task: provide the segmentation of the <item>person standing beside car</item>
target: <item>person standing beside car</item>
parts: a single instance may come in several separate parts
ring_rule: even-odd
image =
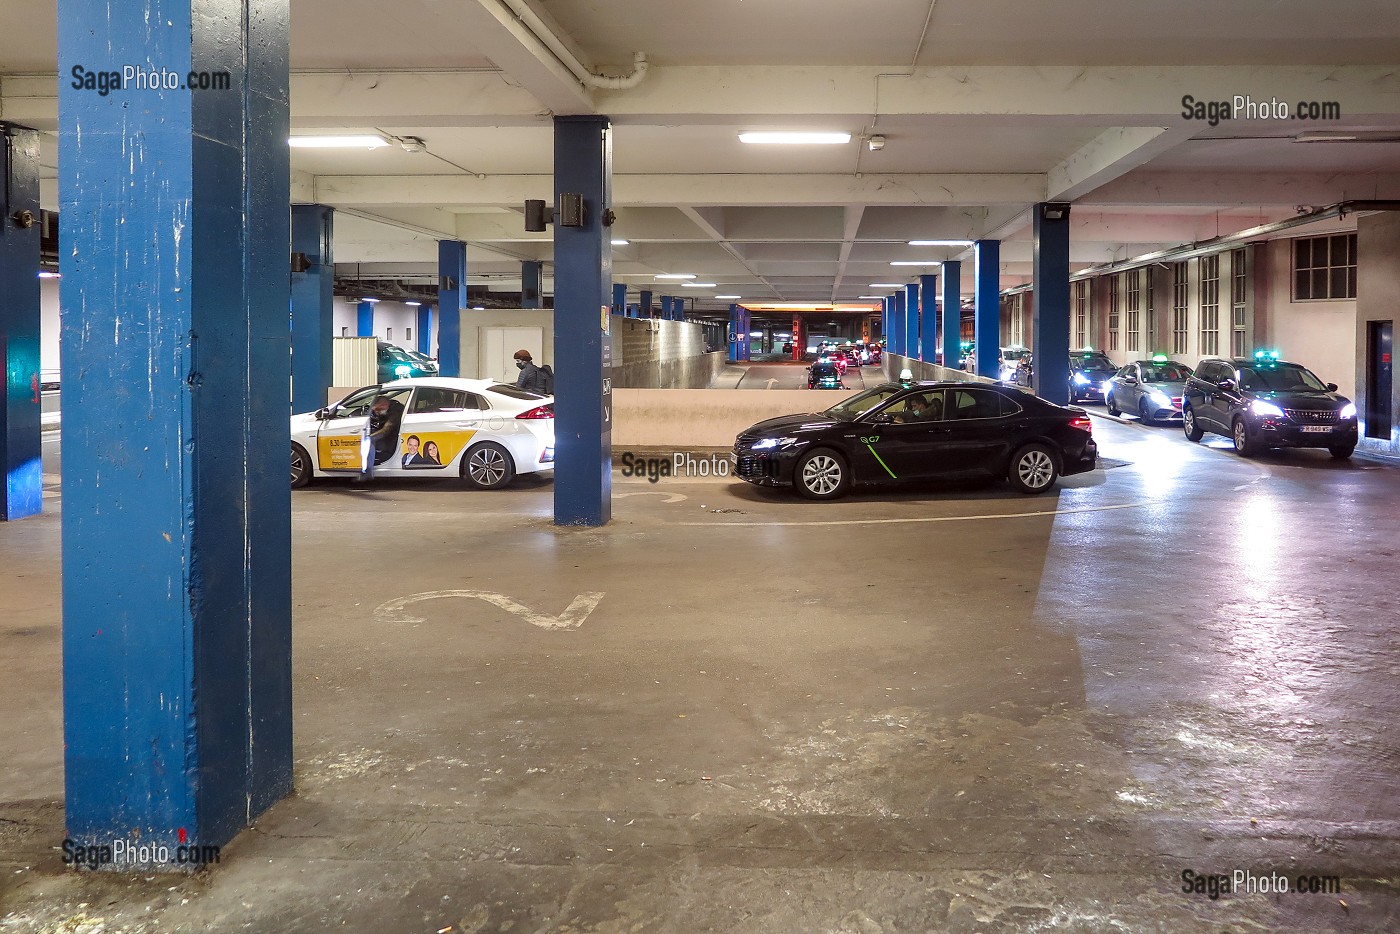
[[[547,367],[536,366],[528,350],[522,349],[513,354],[517,368],[521,371],[516,383],[517,388],[542,395],[551,395],[553,391],[551,377]]]

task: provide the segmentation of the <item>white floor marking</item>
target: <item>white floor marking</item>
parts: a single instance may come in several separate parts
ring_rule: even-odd
[[[475,590],[443,590],[420,593],[388,601],[375,610],[376,621],[387,623],[418,623],[426,621],[405,611],[409,605],[428,600],[455,597],[483,600],[509,612],[540,628],[553,631],[578,629],[605,596],[604,592],[589,592],[578,595],[563,612],[557,616],[539,613],[499,593]]]
[[[1144,502],[1058,510],[1047,510],[1019,513],[960,516],[922,517],[856,520],[770,521],[721,522],[717,523],[699,522],[681,522],[676,525],[716,528],[743,526],[839,526],[926,523],[1003,519],[1066,515],[1132,508],[1141,508],[1150,504]]]
[[[684,494],[655,490],[648,490],[644,491],[640,491],[617,493],[612,494],[613,498],[622,498],[630,496],[645,495],[659,495],[667,497],[664,501],[667,504],[685,501],[688,497]]]

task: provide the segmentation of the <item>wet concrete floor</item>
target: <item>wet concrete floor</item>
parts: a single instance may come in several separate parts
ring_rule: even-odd
[[[618,480],[613,524],[601,530],[553,528],[550,483],[528,482],[496,494],[402,483],[363,490],[331,482],[294,494],[297,791],[231,844],[215,872],[186,877],[81,874],[63,871],[57,498],[45,517],[0,527],[0,695],[0,933],[225,931],[484,932],[984,932],[1383,931],[1400,929],[1400,679],[1396,600],[1400,471],[1364,461],[1334,462],[1323,452],[1278,453],[1245,462],[1216,444],[1189,445],[1178,430],[1094,420],[1110,468],[1064,481],[1054,495],[1024,498],[1001,485],[936,485],[818,504],[732,482]],[[1341,894],[1183,893],[1184,871],[1339,877]],[[445,590],[500,594],[503,599],[440,595]]]

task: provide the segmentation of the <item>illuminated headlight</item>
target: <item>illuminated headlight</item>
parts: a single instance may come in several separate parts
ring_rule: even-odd
[[[1077,385],[1087,385],[1090,383],[1090,379],[1081,372],[1075,372],[1072,377],[1073,382]]]
[[[1167,396],[1159,391],[1154,390],[1149,392],[1149,399],[1156,405],[1161,408],[1167,408],[1171,407],[1171,399]]]
[[[1354,403],[1348,403],[1339,413],[1339,419],[1352,419],[1357,417],[1357,410]]]
[[[1258,400],[1251,403],[1251,410],[1254,415],[1262,417],[1269,417],[1282,418],[1285,414],[1283,410],[1278,406],[1266,401]]]
[[[751,450],[758,451],[775,449],[789,446],[797,440],[791,437],[782,437],[780,438],[764,438],[756,442],[751,446]]]
[[[411,367],[407,365],[399,365],[394,368],[395,375],[401,378],[405,378],[410,376],[412,371]]]

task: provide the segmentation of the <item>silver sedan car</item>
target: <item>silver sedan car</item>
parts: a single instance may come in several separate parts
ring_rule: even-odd
[[[1182,397],[1185,383],[1192,373],[1191,368],[1160,355],[1150,360],[1135,361],[1124,366],[1104,385],[1105,406],[1110,414],[1117,415],[1124,411],[1137,415],[1146,424],[1162,421],[1179,421],[1182,417]]]

